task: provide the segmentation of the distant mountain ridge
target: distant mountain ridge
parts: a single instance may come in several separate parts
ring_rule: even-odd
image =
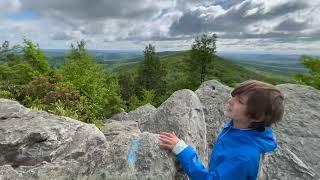
[[[295,72],[305,72],[307,71],[304,66],[301,62],[300,59],[301,55],[297,54],[285,54],[257,53],[235,53],[221,52],[223,53],[218,53],[219,56],[232,61],[240,64],[244,66],[248,66],[247,65],[255,67],[262,70],[263,69],[276,72],[288,73]]]
[[[216,54],[224,59],[232,61],[245,67],[250,67],[259,70],[274,72],[282,74],[287,74],[301,72],[307,72],[300,60],[300,55],[298,54],[257,53],[250,53],[228,52],[219,52]],[[97,63],[102,64],[113,64],[130,63],[139,61],[143,59],[143,51],[137,50],[88,50],[91,55],[97,58]],[[69,51],[65,49],[45,49],[43,50],[50,59],[49,62],[52,66],[57,66],[63,62],[65,54]],[[163,51],[158,53],[160,57],[174,55],[183,51]]]

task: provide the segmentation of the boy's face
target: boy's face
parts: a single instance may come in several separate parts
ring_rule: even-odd
[[[225,114],[227,117],[233,119],[234,121],[243,122],[249,121],[249,120],[246,114],[246,110],[247,106],[246,105],[248,99],[249,98],[243,95],[241,96],[237,95],[234,97],[232,97],[228,100]]]

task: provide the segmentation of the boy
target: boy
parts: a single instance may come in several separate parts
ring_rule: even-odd
[[[283,116],[284,108],[284,98],[281,92],[272,85],[267,83],[253,80],[249,80],[242,83],[231,92],[231,97],[227,103],[226,116],[230,119],[220,133],[217,139],[211,154],[209,170],[204,167],[200,161],[194,149],[182,140],[178,139],[174,132],[170,133],[165,132],[161,132],[159,137],[160,143],[160,147],[172,150],[181,164],[183,169],[190,179],[209,180],[226,180],[235,179],[239,180],[256,179],[258,174],[260,157],[263,153],[272,151],[276,148],[277,144],[272,132],[271,125],[281,120]]]

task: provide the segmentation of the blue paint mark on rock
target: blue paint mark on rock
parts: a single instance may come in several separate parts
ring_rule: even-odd
[[[133,139],[131,143],[131,144],[128,156],[128,163],[129,165],[133,165],[136,161],[137,160],[136,153],[138,149],[140,141],[139,139]]]

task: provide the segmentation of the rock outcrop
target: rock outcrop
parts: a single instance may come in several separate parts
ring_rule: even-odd
[[[224,115],[225,105],[232,89],[214,80],[203,83],[197,91],[181,90],[176,92],[157,109],[150,105],[145,105],[131,112],[118,114],[107,120],[105,126],[100,130],[92,125],[68,118],[54,115],[41,111],[37,111],[26,108],[15,101],[0,99],[0,179],[151,179],[188,179],[182,173],[174,155],[169,151],[159,148],[158,141],[158,134],[162,131],[173,131],[190,145],[194,146],[204,164],[208,163],[207,158],[218,134],[226,119]],[[307,86],[287,84],[277,86],[285,95],[285,115],[283,121],[274,128],[279,144],[278,149],[273,153],[264,155],[261,162],[260,179],[320,179],[320,158],[319,154],[320,144],[320,91]]]
[[[206,128],[202,106],[197,96],[191,90],[181,90],[174,94],[156,111],[150,104],[127,114],[123,113],[107,120],[105,125],[100,131],[94,126],[69,118],[56,116],[45,112],[28,109],[13,101],[0,99],[0,179],[156,179],[186,179],[186,175],[183,175],[174,155],[169,151],[159,148],[158,141],[158,133],[165,130],[174,131],[199,150],[200,158],[205,159],[206,145]]]
[[[262,165],[262,173],[265,179],[276,179],[276,178],[289,180],[296,179],[320,179],[320,110],[320,91],[308,86],[289,84],[285,84],[276,86],[285,94],[285,112],[283,120],[275,128],[276,135],[279,143],[279,148],[273,153],[265,156]]]
[[[90,174],[99,175],[95,173],[95,169],[99,164],[100,157],[96,156],[97,149],[107,145],[105,136],[93,125],[87,124],[68,118],[56,116],[45,112],[32,110],[25,108],[15,101],[0,99],[0,179],[58,179],[81,178],[90,176]]]
[[[231,91],[230,87],[226,86],[215,80],[210,80],[212,81],[207,81],[202,84],[195,92],[199,98],[204,107],[206,127],[207,131],[206,136],[207,140],[208,152],[209,158],[215,141],[222,127],[223,127],[226,120],[225,113],[224,115],[227,100],[229,99]]]
[[[178,137],[184,139],[188,144],[192,145],[196,149],[199,154],[200,158],[203,162],[207,162],[206,157],[207,157],[206,150],[206,127],[203,109],[203,107],[198,97],[193,91],[184,89],[186,90],[179,90],[174,93],[161,105],[150,119],[141,125],[141,131],[145,131],[154,133],[158,134],[163,131],[170,132],[175,132]]]

